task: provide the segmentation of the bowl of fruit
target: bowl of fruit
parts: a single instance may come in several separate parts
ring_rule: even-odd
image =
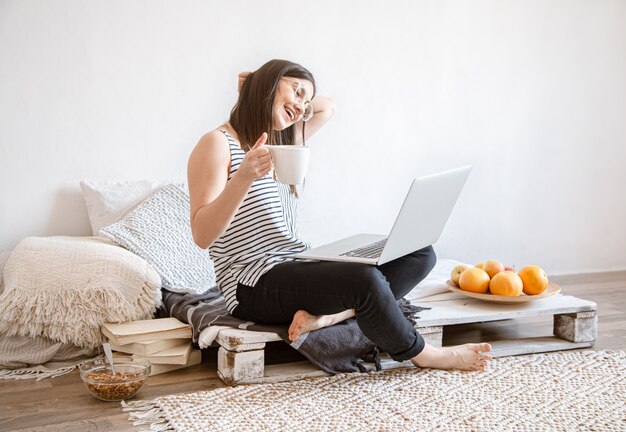
[[[465,296],[489,302],[506,303],[522,303],[552,296],[559,293],[561,289],[557,284],[550,282],[544,270],[536,265],[527,265],[517,271],[512,267],[505,266],[497,260],[487,260],[473,267],[468,265],[461,264],[456,266],[452,269],[448,286],[449,290]]]

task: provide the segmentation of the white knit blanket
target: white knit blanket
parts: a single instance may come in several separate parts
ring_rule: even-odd
[[[161,302],[161,281],[159,275],[146,261],[130,252],[103,239],[91,237],[30,237],[21,241],[10,255],[2,272],[3,291],[0,295],[0,332],[10,336],[42,336],[51,340],[87,348],[93,348],[104,342],[99,327],[105,322],[119,322],[150,318]]]

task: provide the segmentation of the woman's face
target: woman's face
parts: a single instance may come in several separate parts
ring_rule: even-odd
[[[310,104],[313,93],[313,85],[310,81],[303,79],[291,77],[284,77],[280,79],[275,96],[273,107],[273,125],[275,130],[283,130],[301,120],[305,111]]]

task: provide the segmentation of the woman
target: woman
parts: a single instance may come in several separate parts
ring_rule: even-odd
[[[290,323],[289,334],[292,340],[298,339],[300,334],[333,324],[354,316],[363,334],[397,361],[410,359],[416,366],[445,369],[484,370],[492,347],[486,343],[440,348],[428,345],[403,315],[396,301],[405,295],[430,272],[436,260],[432,247],[428,247],[380,266],[332,262],[301,262],[285,256],[305,250],[310,246],[299,238],[295,223],[297,193],[295,189],[276,182],[273,177],[271,157],[266,145],[283,144],[302,144],[332,117],[335,105],[332,99],[316,95],[315,81],[311,73],[300,65],[284,60],[272,60],[254,72],[239,75],[239,98],[227,122],[202,137],[190,156],[188,167],[188,178],[191,202],[191,224],[194,241],[202,248],[208,248],[215,265],[217,279],[230,313],[240,319],[269,324]]]

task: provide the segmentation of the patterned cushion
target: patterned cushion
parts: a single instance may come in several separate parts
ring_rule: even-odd
[[[200,248],[193,242],[189,220],[189,197],[181,187],[176,185],[167,185],[155,192],[121,220],[100,230],[99,234],[106,237],[148,261],[160,275],[165,289],[181,293],[202,293],[215,286],[215,276],[212,262],[207,251]]]

